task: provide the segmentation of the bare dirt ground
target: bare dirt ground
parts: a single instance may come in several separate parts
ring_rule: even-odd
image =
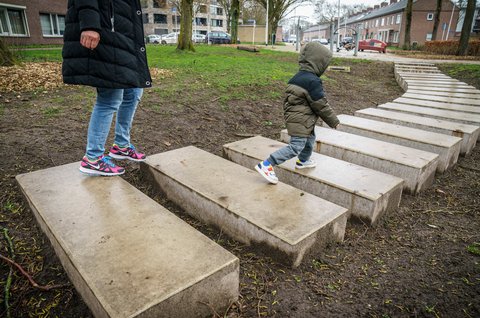
[[[166,199],[154,194],[152,189],[141,180],[137,164],[128,164],[124,178],[240,258],[241,270],[240,298],[224,316],[233,317],[480,317],[480,208],[480,146],[469,157],[459,159],[457,166],[436,178],[434,185],[417,196],[404,195],[399,209],[388,215],[375,228],[357,223],[348,224],[344,243],[329,246],[324,252],[308,257],[299,268],[289,269],[250,248],[226,237],[217,229],[206,226],[192,219]],[[14,260],[25,268],[39,284],[67,284],[66,287],[45,291],[34,288],[18,271],[14,271],[9,300],[11,317],[92,317],[91,313],[71,284],[49,243],[38,227],[13,178],[18,174],[77,161],[84,154],[88,117],[96,95],[93,89],[82,87],[54,88],[0,93],[0,133],[2,149],[0,165],[0,226],[7,230],[14,249]],[[162,82],[156,88],[146,91],[137,113],[132,132],[134,144],[149,155],[189,145],[193,145],[220,156],[223,144],[257,133],[277,140],[283,125],[281,107],[284,84],[272,84],[269,94],[253,85],[242,90],[258,97],[254,100],[242,99],[223,102],[212,91],[190,92],[186,82],[183,90],[167,98],[158,99],[155,89],[162,89]],[[355,110],[390,101],[402,94],[393,77],[393,65],[388,63],[357,63],[344,60],[343,65],[351,65],[352,73],[327,72],[324,84],[328,99],[338,114],[352,114]],[[1,316],[6,315],[4,290],[10,267],[0,260]],[[0,255],[10,255],[5,233],[0,234]]]

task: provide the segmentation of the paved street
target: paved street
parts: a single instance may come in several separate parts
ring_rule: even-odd
[[[340,50],[340,52],[336,52],[334,47],[334,57],[352,58],[357,58],[383,61],[392,62],[419,62],[442,63],[459,63],[480,64],[480,61],[466,60],[454,60],[446,59],[446,60],[411,58],[404,57],[394,54],[389,53],[383,54],[377,52],[371,51],[358,52],[357,56],[355,57],[353,50],[349,51],[344,50]],[[288,43],[284,46],[268,46],[268,50],[269,49],[280,51],[292,52],[296,52],[296,45],[294,44]],[[258,47],[262,48],[262,46],[258,46]]]

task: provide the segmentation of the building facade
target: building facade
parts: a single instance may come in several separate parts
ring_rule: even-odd
[[[175,2],[164,0],[142,0],[142,6],[145,35],[153,34],[157,34],[161,35],[173,32],[179,32],[181,16],[176,7]],[[227,20],[224,8],[219,4],[217,0],[207,0],[200,3],[194,3],[194,20],[192,24],[193,33],[204,34],[211,31],[227,31]]]
[[[406,10],[407,0],[390,0],[390,2],[383,2],[372,9],[365,10],[342,21],[339,32],[341,36],[353,36],[354,30],[358,30],[360,39],[368,39],[373,38],[383,41],[392,46],[403,46],[404,42],[405,32]],[[412,45],[422,45],[427,41],[432,40],[432,35],[436,6],[436,0],[414,0],[412,10],[412,19],[410,36]],[[443,0],[439,26],[437,33],[437,40],[453,39],[455,36],[459,10],[450,0]],[[342,25],[346,26],[342,31]]]
[[[63,44],[63,34],[65,26],[65,15],[67,8],[67,0],[0,0],[0,35],[4,41],[11,45],[46,44]]]

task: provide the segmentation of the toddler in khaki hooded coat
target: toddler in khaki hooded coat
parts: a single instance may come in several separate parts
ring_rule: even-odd
[[[297,74],[289,80],[283,107],[287,131],[290,136],[290,141],[288,145],[274,152],[265,160],[254,167],[259,173],[271,183],[275,184],[279,181],[275,174],[273,167],[282,163],[294,157],[299,156],[296,165],[296,169],[313,168],[317,164],[310,158],[315,144],[315,133],[314,128],[319,117],[331,127],[335,128],[340,122],[326,100],[321,79],[319,78],[327,68],[332,56],[331,52],[320,43],[312,42],[306,44],[300,52],[299,61],[300,68]]]

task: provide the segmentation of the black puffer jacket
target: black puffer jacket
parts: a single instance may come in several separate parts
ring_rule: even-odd
[[[69,0],[65,26],[62,71],[64,82],[68,84],[77,84],[105,88],[122,88],[147,87],[151,86],[151,78],[148,67],[145,49],[141,7],[139,0]],[[87,49],[80,44],[80,33],[86,30],[97,31],[100,35],[100,44],[93,50]]]

